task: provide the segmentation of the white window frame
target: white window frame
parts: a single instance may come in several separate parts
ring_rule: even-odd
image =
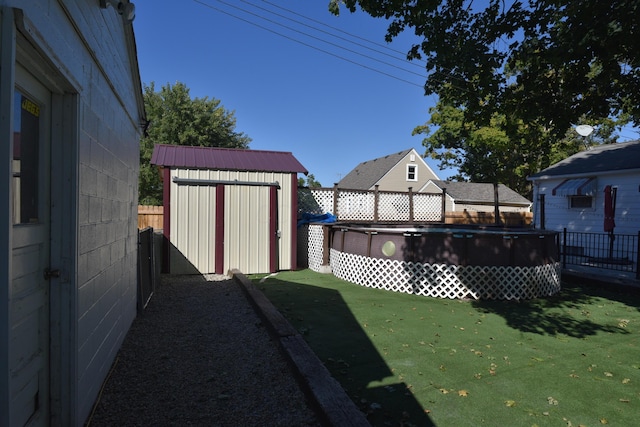
[[[573,210],[588,209],[593,209],[594,207],[594,198],[595,197],[586,195],[584,196],[574,195],[566,197],[568,198],[568,205],[569,209]],[[584,199],[586,202],[586,199],[590,199],[590,206],[573,206],[573,203],[574,199]]]
[[[411,181],[413,182],[418,181],[418,165],[416,164],[407,164],[406,171],[406,179],[407,181]],[[411,171],[412,167],[413,169],[413,173],[414,177],[412,179],[410,176],[412,172]]]

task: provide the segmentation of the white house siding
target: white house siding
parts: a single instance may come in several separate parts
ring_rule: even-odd
[[[215,271],[215,202],[216,186],[177,185],[172,179],[170,193],[170,241],[172,245],[171,272],[195,273],[210,273]],[[246,273],[260,273],[269,271],[268,255],[269,241],[269,186],[225,185],[225,199],[224,274],[231,268],[237,268]],[[290,173],[176,169],[171,171],[171,176],[186,179],[220,181],[230,181],[264,183],[278,183],[280,187],[277,191],[278,229],[280,233],[277,246],[277,270],[289,270],[295,268],[292,264],[292,241],[295,224],[291,203],[292,187],[295,180]]]
[[[534,183],[534,222],[536,227],[541,227],[541,217],[540,194],[545,194],[545,228],[549,230],[562,231],[565,227],[569,231],[604,233],[603,227],[604,217],[604,189],[607,184],[617,188],[617,195],[615,217],[615,234],[637,234],[640,230],[640,170],[629,173],[614,173],[602,174],[597,177],[596,191],[592,208],[576,209],[569,209],[569,197],[552,194],[552,190],[564,181],[566,177],[540,180]]]
[[[113,8],[101,9],[98,1],[72,0],[1,0],[0,6],[20,9],[29,28],[34,30],[27,36],[57,72],[56,76],[36,73],[53,92],[64,98],[63,126],[64,140],[63,150],[51,153],[64,167],[69,179],[64,184],[65,193],[53,198],[55,210],[59,201],[68,199],[68,204],[62,204],[62,220],[66,233],[60,253],[52,254],[52,259],[62,262],[64,283],[53,284],[68,290],[57,302],[52,300],[52,313],[62,316],[51,320],[61,329],[51,338],[61,340],[50,344],[59,350],[58,360],[62,365],[53,364],[51,377],[64,376],[57,379],[58,391],[52,391],[52,420],[43,422],[66,425],[83,425],[89,413],[118,350],[136,314],[137,256],[137,189],[139,153],[139,141],[141,136],[139,95],[140,90],[136,83],[138,66],[129,59],[122,18]],[[57,312],[53,308],[55,304],[62,305]]]
[[[378,183],[378,189],[381,191],[407,191],[410,186],[416,192],[431,179],[439,179],[433,171],[417,153],[413,149],[400,161],[383,176]],[[407,180],[407,165],[415,165],[417,173],[416,181],[411,181]],[[413,161],[411,158],[413,155]]]

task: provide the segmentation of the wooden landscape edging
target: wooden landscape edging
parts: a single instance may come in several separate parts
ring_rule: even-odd
[[[258,288],[243,274],[238,269],[233,269],[230,273],[232,277],[243,289],[259,315],[265,322],[270,333],[278,340],[280,348],[287,359],[304,391],[314,404],[319,415],[324,423],[331,426],[359,427],[370,426],[364,414],[360,411],[341,386],[339,382],[333,378],[328,370],[302,337]]]

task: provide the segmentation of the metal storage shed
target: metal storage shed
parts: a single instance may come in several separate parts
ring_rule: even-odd
[[[247,274],[262,273],[293,269],[296,264],[297,173],[309,173],[290,152],[164,145],[156,145],[150,162],[160,167],[164,183],[163,198],[164,210],[163,229],[165,244],[163,263],[165,272],[181,274],[211,273],[224,274],[234,267]]]

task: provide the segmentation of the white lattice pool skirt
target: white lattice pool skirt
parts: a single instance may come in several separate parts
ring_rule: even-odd
[[[439,264],[427,264],[375,258],[346,253],[330,249],[330,263],[334,276],[362,286],[431,297],[454,299],[498,300],[523,300],[549,296],[559,292],[561,287],[561,267],[559,263],[523,267],[519,266],[463,266]]]

